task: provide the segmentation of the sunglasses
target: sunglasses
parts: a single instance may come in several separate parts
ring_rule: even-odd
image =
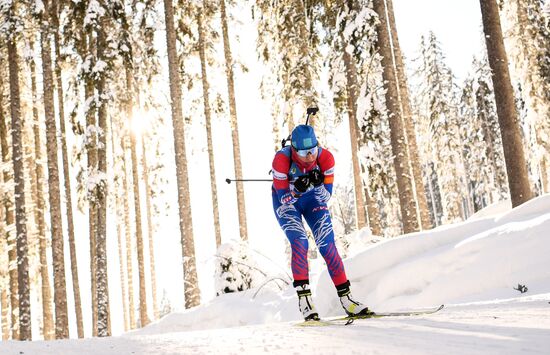
[[[297,154],[301,157],[307,157],[309,153],[310,154],[313,155],[317,154],[318,150],[318,148],[316,145],[315,147],[308,149],[300,150],[296,150]]]

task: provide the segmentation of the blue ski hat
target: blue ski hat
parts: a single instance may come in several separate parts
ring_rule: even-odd
[[[298,125],[293,129],[291,136],[291,143],[293,147],[297,150],[301,150],[310,149],[318,145],[318,144],[313,127],[306,125]]]

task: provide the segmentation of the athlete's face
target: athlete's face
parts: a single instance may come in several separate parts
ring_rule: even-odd
[[[307,150],[297,150],[297,155],[299,160],[304,163],[308,164],[313,162],[316,161],[318,154],[318,149],[319,148],[315,147]]]

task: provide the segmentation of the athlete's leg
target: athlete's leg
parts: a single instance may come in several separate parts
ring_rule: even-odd
[[[291,261],[292,274],[295,282],[309,280],[307,253],[308,251],[308,241],[306,232],[302,220],[302,216],[298,202],[294,205],[285,205],[280,203],[275,195],[273,195],[273,206],[276,217],[279,223],[290,243],[292,252]]]
[[[320,203],[314,198],[307,198],[302,204],[304,218],[305,218],[313,233],[315,241],[321,254],[326,262],[329,274],[335,286],[341,285],[347,282],[347,278],[342,260],[335,245],[333,228],[329,210],[326,204]]]

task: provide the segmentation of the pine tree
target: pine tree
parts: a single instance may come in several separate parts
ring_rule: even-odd
[[[421,169],[421,163],[417,146],[417,141],[415,128],[412,116],[412,111],[407,78],[405,71],[404,59],[400,48],[395,19],[392,0],[385,0],[387,5],[388,20],[391,28],[391,37],[393,46],[396,72],[398,81],[399,94],[403,119],[406,133],[411,164],[412,173],[414,178],[415,196],[418,204],[421,226],[422,229],[432,229],[432,224],[429,215],[426,196]]]
[[[38,112],[36,76],[36,66],[34,57],[35,47],[35,43],[34,38],[30,38],[30,52],[26,58],[31,74],[32,112],[32,133],[34,144],[34,151],[31,150],[27,155],[29,161],[27,164],[31,173],[32,197],[34,204],[34,219],[36,224],[37,236],[39,240],[40,270],[42,305],[42,315],[43,325],[42,329],[45,340],[50,340],[55,338],[53,321],[52,300],[48,267],[47,260],[47,245],[45,219],[44,215],[45,205],[43,187],[44,176],[42,163],[42,149],[40,133],[41,131],[41,126]],[[29,150],[31,145],[28,146]]]
[[[420,87],[421,115],[427,122],[429,129],[429,135],[426,139],[426,144],[431,144],[430,148],[438,182],[438,189],[441,193],[443,210],[442,222],[446,223],[458,221],[463,217],[461,192],[463,183],[461,154],[458,133],[458,122],[454,95],[455,91],[453,74],[444,62],[443,52],[434,34],[430,33],[426,41],[422,37],[421,60],[419,72],[422,78]]]
[[[142,156],[143,178],[145,186],[146,212],[148,231],[148,243],[150,267],[150,272],[153,308],[154,319],[159,319],[159,313],[157,299],[157,289],[156,274],[154,244],[154,232],[152,214],[152,193],[149,176],[149,169],[147,161],[145,139],[145,135],[141,135]]]
[[[129,131],[126,135],[125,139],[129,139],[129,147],[131,159],[132,181],[134,201],[134,212],[136,232],[136,240],[138,265],[140,316],[140,322],[142,327],[148,324],[149,320],[147,303],[145,271],[144,248],[142,222],[139,170],[137,154],[137,142],[136,133]],[[134,117],[134,113],[133,109],[136,95],[134,80],[133,60],[132,56],[133,52],[133,46],[131,42],[129,24],[129,19],[123,16],[122,21],[123,36],[121,45],[129,49],[123,53],[126,93],[126,100],[125,111],[128,122],[132,125],[132,121],[140,119],[138,117]]]
[[[171,0],[164,0],[166,32],[168,59],[170,78],[170,87],[172,116],[174,131],[174,142],[178,190],[178,196],[182,249],[185,295],[185,307],[189,308],[200,304],[200,296],[196,268],[192,221],[189,193],[188,177],[184,133],[184,127],[181,98],[181,81],[178,69],[176,46],[176,34],[174,24],[174,10]]]
[[[492,78],[494,87],[497,111],[502,138],[508,178],[512,202],[512,206],[516,207],[532,198],[532,194],[527,173],[527,166],[524,151],[518,148],[522,146],[520,128],[517,123],[518,119],[514,98],[514,93],[511,84],[506,51],[504,47],[502,31],[498,6],[495,0],[480,0],[483,25],[489,61],[493,74]]]
[[[19,339],[19,332],[18,311],[19,307],[18,296],[18,279],[17,274],[18,270],[17,266],[15,240],[13,233],[10,230],[15,222],[13,206],[13,189],[10,184],[13,184],[13,175],[8,167],[10,165],[8,135],[8,129],[6,125],[6,119],[4,115],[0,121],[0,142],[2,154],[3,177],[3,181],[6,187],[3,196],[2,207],[4,211],[5,230],[2,238],[6,240],[8,256],[9,292],[10,316],[11,339]],[[1,109],[3,113],[3,107]]]
[[[63,88],[62,79],[61,63],[63,59],[60,53],[61,40],[60,35],[61,27],[59,22],[59,18],[62,8],[58,0],[52,0],[51,5],[51,13],[50,20],[53,27],[54,47],[55,58],[54,63],[55,83],[57,91],[57,105],[59,114],[61,147],[64,186],[65,194],[65,206],[71,267],[71,271],[73,290],[73,294],[78,338],[84,338],[82,310],[80,292],[80,285],[78,273],[77,255],[75,238],[73,214],[71,179],[69,168],[68,153],[66,137],[64,92]]]
[[[289,133],[296,124],[294,117],[304,117],[306,108],[318,104],[319,95],[316,84],[320,70],[319,60],[320,56],[318,45],[319,41],[318,35],[314,30],[318,9],[314,3],[307,3],[300,0],[292,0],[281,2],[273,2],[269,0],[256,1],[256,8],[259,14],[258,35],[259,46],[258,50],[262,60],[268,68],[275,71],[274,79],[278,88],[270,95],[271,90],[263,90],[264,99],[270,96],[282,99],[273,101],[274,132],[278,133],[281,129],[280,120],[287,126]],[[309,121],[319,135],[318,127],[323,127],[321,122]],[[270,85],[264,82],[264,86]],[[267,77],[263,79],[272,79]]]
[[[15,214],[16,236],[17,270],[18,294],[19,326],[19,340],[32,340],[32,326],[30,296],[30,289],[27,234],[26,223],[25,194],[25,181],[23,177],[23,153],[22,130],[22,122],[20,108],[19,67],[19,58],[17,46],[17,38],[19,35],[17,12],[16,6],[13,2],[7,12],[7,18],[10,26],[7,44],[9,71],[10,95],[11,128],[12,136],[12,158],[15,188]]]
[[[0,199],[0,301],[1,313],[0,317],[2,336],[2,340],[8,340],[10,335],[9,300],[9,292],[10,287],[9,272],[8,245],[7,219],[8,213],[8,201],[9,193],[7,189],[5,178],[6,172],[4,171],[7,154],[7,143],[5,137],[7,133],[5,127],[4,100],[4,83],[0,84],[0,155],[2,158],[0,161],[0,196],[3,196]],[[4,63],[3,52],[0,52],[0,68],[5,68]],[[0,69],[0,76],[4,70]],[[0,44],[3,44],[2,38]]]
[[[385,5],[383,0],[373,0],[373,9],[378,14],[379,22],[377,29],[378,38],[376,43],[380,54],[382,58],[382,65],[384,69],[383,75],[385,83],[386,93],[386,105],[389,111],[388,118],[390,126],[392,148],[394,155],[394,166],[396,171],[403,227],[404,233],[408,233],[418,231],[419,227],[416,210],[416,205],[414,199],[412,182],[408,167],[409,159],[405,138],[405,132],[401,118],[398,97],[398,91],[392,55],[393,55],[390,40],[390,35],[388,31]]]
[[[505,41],[511,60],[511,74],[512,80],[521,82],[522,90],[515,92],[525,104],[525,118],[524,131],[532,131],[534,141],[532,145],[527,135],[524,139],[531,181],[542,180],[543,188],[548,189],[548,162],[550,158],[550,123],[548,119],[550,114],[550,29],[543,13],[543,0],[532,0],[520,1],[516,0],[505,3],[502,10],[504,28],[509,28]],[[535,172],[540,170],[540,176]]]
[[[341,42],[340,49],[343,53],[343,59],[346,75],[347,110],[349,121],[350,138],[352,158],[352,167],[353,171],[355,196],[357,228],[362,229],[367,223],[366,219],[367,215],[365,207],[365,200],[363,194],[364,190],[368,196],[368,189],[364,189],[362,183],[359,159],[358,156],[359,144],[357,116],[357,104],[359,88],[355,58],[354,53],[350,53],[347,45],[348,41],[345,37],[345,33],[350,31],[345,20],[340,26],[342,29],[339,35]],[[368,217],[371,222],[370,226],[374,233],[378,235],[377,227],[373,228],[374,216],[369,212]],[[349,8],[347,17],[351,17],[353,13],[357,14],[357,8]],[[353,41],[355,36],[351,37],[349,42],[354,43],[357,49],[357,40]],[[355,22],[352,17],[348,22]]]
[[[220,0],[220,7],[224,52],[229,103],[229,110],[231,123],[233,155],[235,174],[235,179],[242,179],[242,168],[240,148],[239,128],[235,96],[235,88],[233,66],[234,66],[230,44],[226,5],[225,0]],[[245,201],[244,194],[244,187],[242,181],[236,181],[237,202],[240,234],[243,241],[248,240],[248,233]],[[217,245],[221,245],[221,239]]]
[[[337,116],[344,115],[348,117],[350,133],[350,140],[352,156],[353,181],[358,228],[363,228],[367,222],[365,218],[368,217],[368,224],[374,234],[381,234],[380,215],[375,198],[371,197],[370,184],[375,179],[367,174],[369,161],[358,153],[364,146],[363,133],[365,112],[359,105],[362,93],[368,84],[361,84],[368,80],[369,76],[365,74],[364,68],[371,57],[372,44],[368,44],[368,38],[374,33],[373,14],[366,1],[325,2],[325,14],[322,18],[322,22],[327,29],[331,29],[326,37],[326,42],[333,50],[329,55],[330,74],[329,83],[334,94],[334,102]],[[370,182],[364,184],[363,180]],[[346,73],[343,77],[341,72]]]
[[[128,180],[129,182],[128,170],[125,157],[126,147],[126,140],[123,136],[120,139],[123,150],[123,161],[122,165],[123,171],[122,181],[124,198],[123,196],[124,221],[125,231],[126,261],[126,270],[128,286],[128,301],[129,323],[130,329],[135,329],[136,325],[134,299],[133,272],[133,245],[131,229],[131,225],[129,211],[130,211],[129,204],[129,195],[130,197]]]
[[[52,248],[54,276],[54,299],[55,307],[56,339],[69,338],[65,274],[63,232],[61,213],[61,204],[58,162],[57,128],[54,110],[53,85],[53,77],[51,53],[51,29],[49,17],[52,11],[50,2],[46,0],[44,3],[44,11],[41,17],[41,52],[43,75],[44,79],[43,84],[44,106],[46,119],[46,124],[48,160],[48,176],[49,198],[52,235]]]
[[[212,122],[209,92],[210,86],[207,74],[208,69],[208,65],[206,49],[209,39],[205,38],[205,28],[209,25],[204,23],[204,15],[207,15],[209,10],[206,5],[206,1],[203,1],[203,6],[195,8],[198,27],[198,40],[199,54],[201,66],[201,77],[203,92],[203,103],[204,111],[207,142],[208,157],[209,161],[210,177],[211,195],[213,211],[213,218],[216,242],[216,245],[221,244],[221,233],[219,211],[218,204],[217,181],[216,176],[213,145],[212,140]]]
[[[138,22],[137,37],[134,41],[135,45],[132,49],[135,49],[134,56],[139,57],[139,64],[135,66],[138,90],[142,92],[151,93],[153,86],[152,79],[160,73],[160,65],[158,55],[154,45],[154,39],[159,15],[156,10],[156,1],[152,0],[144,0],[142,14]],[[143,179],[145,186],[146,211],[148,230],[150,272],[153,307],[153,312],[155,320],[159,318],[155,261],[154,242],[155,227],[153,223],[154,212],[153,209],[153,189],[151,185],[150,173],[150,169],[146,153],[151,146],[149,142],[155,142],[155,146],[158,146],[161,139],[157,138],[155,140],[149,139],[145,131],[141,136]],[[154,106],[155,99],[149,94],[145,96],[145,107]],[[152,129],[162,124],[164,120],[159,118],[150,123]],[[147,146],[145,144],[145,139],[149,140]]]
[[[462,149],[467,168],[466,173],[469,195],[472,202],[474,211],[477,212],[491,203],[491,198],[488,191],[491,185],[492,170],[485,154],[486,144],[484,139],[482,123],[478,119],[476,112],[476,100],[474,82],[473,78],[468,78],[465,83],[462,90],[460,116],[464,123],[460,132],[460,136],[463,142]]]
[[[2,149],[3,180],[6,185],[2,207],[5,212],[5,233],[3,236],[7,242],[8,258],[9,288],[10,320],[11,339],[19,339],[19,323],[18,319],[19,313],[18,286],[18,274],[16,247],[16,242],[14,234],[11,230],[15,222],[15,218],[13,206],[14,197],[13,196],[13,171],[7,166],[11,167],[10,160],[8,135],[7,116],[3,116],[7,118],[0,120],[0,142]],[[5,14],[7,19],[7,11],[12,8],[8,7],[4,9],[0,8],[2,14]],[[8,67],[7,63],[4,62],[2,68]],[[7,35],[4,44],[8,41]],[[3,73],[5,78],[8,73]]]
[[[491,177],[492,183],[491,197],[492,201],[496,201],[504,199],[509,195],[508,185],[502,145],[502,139],[500,133],[495,103],[494,91],[492,86],[491,75],[491,71],[486,56],[483,61],[474,63],[475,77],[474,85],[476,104],[476,113],[478,121],[481,122],[486,149],[484,155],[488,158],[493,176]]]

